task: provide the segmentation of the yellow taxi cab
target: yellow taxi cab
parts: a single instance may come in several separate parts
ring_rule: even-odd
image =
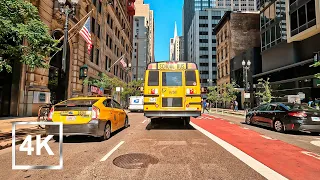
[[[63,136],[78,135],[86,135],[90,136],[99,137],[103,140],[107,140],[111,137],[111,133],[121,128],[130,126],[129,125],[128,117],[126,113],[121,107],[119,103],[114,100],[110,97],[79,97],[75,98],[71,98],[65,101],[59,103],[53,106],[48,116],[48,121],[55,122],[63,122]],[[54,135],[54,139],[58,140],[59,131],[59,127],[53,125],[51,126],[47,125],[46,130],[47,134]]]

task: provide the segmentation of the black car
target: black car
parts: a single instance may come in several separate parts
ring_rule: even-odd
[[[259,106],[248,111],[245,121],[248,124],[256,124],[266,126],[273,128],[278,132],[291,131],[305,131],[313,133],[318,134],[320,133],[320,111],[316,109],[310,107],[304,104],[282,103],[267,103]]]

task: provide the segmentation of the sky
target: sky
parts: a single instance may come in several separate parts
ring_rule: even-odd
[[[173,38],[174,32],[174,24],[176,20],[178,31],[178,35],[181,36],[182,34],[182,16],[183,0],[144,0],[145,5],[146,4],[150,4],[150,9],[154,11],[154,15],[155,23],[154,22],[155,30],[155,50],[154,48],[155,53],[155,57],[156,61],[170,60],[169,59],[169,44],[170,38]]]

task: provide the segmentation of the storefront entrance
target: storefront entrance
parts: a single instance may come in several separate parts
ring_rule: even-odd
[[[70,52],[70,48],[68,43],[68,45],[66,63],[66,71],[64,72],[62,68],[62,58],[63,50],[60,51],[53,56],[54,53],[51,54],[52,58],[50,62],[49,76],[48,89],[49,87],[51,93],[51,97],[50,99],[52,104],[55,104],[62,101],[67,99],[68,97],[68,82],[69,76]],[[53,37],[54,39],[58,39],[64,35],[61,31],[54,31],[53,33]],[[59,48],[63,45],[63,39],[58,45]]]

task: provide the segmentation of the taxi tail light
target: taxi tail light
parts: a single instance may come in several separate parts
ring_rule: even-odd
[[[294,117],[307,117],[307,114],[304,112],[289,112],[288,115]]]
[[[97,107],[93,106],[92,106],[92,115],[91,119],[94,120],[94,119],[98,119],[100,112],[100,111]]]
[[[54,111],[54,107],[53,106],[50,110],[49,115],[48,113],[48,118],[46,119],[51,120],[52,120],[53,115]]]

